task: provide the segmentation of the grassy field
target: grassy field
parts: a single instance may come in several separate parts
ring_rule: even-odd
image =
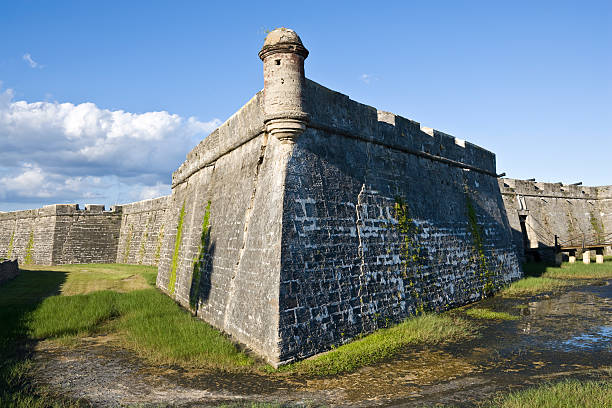
[[[154,288],[156,269],[152,267],[132,265],[88,265],[36,266],[23,270],[17,278],[0,287],[0,326],[7,329],[0,332],[0,406],[36,406],[32,394],[42,398],[39,406],[50,405],[41,392],[32,393],[27,380],[27,373],[32,346],[39,340],[55,340],[67,345],[78,345],[78,339],[87,336],[112,336],[114,344],[131,350],[151,362],[213,368],[223,370],[264,370],[271,374],[278,372],[239,350],[228,338],[206,323],[193,317],[167,296]],[[409,319],[399,325],[379,331],[314,358],[283,367],[280,372],[313,375],[329,375],[352,371],[388,358],[409,344],[432,344],[464,339],[474,334],[469,322],[456,317],[430,314]]]
[[[49,400],[44,392],[33,392],[27,378],[31,350],[35,341],[46,339],[77,339],[81,336],[114,334],[120,345],[134,351],[144,358],[157,363],[177,363],[231,369],[254,365],[254,360],[240,350],[225,336],[204,322],[194,318],[171,299],[152,287],[157,269],[144,266],[122,265],[69,265],[58,267],[38,267],[33,270],[23,270],[18,277],[0,287],[0,406],[28,407],[33,406],[63,406],[72,404],[53,397]],[[146,289],[140,289],[144,283]]]
[[[389,358],[409,345],[436,344],[465,340],[476,335],[476,319],[509,320],[518,317],[477,307],[464,312],[473,319],[464,319],[457,313],[427,314],[411,318],[398,325],[383,329],[310,359],[285,366],[275,370],[243,352],[224,335],[206,323],[196,318],[154,287],[157,268],[132,265],[95,265],[90,264],[47,267],[31,267],[15,279],[0,286],[0,407],[71,407],[77,404],[39,388],[34,390],[28,380],[31,353],[36,342],[42,340],[59,341],[77,346],[83,336],[107,336],[114,340],[111,344],[131,350],[151,362],[203,367],[227,371],[244,370],[265,371],[270,375],[287,375],[326,376],[350,372]],[[529,295],[562,287],[577,279],[600,279],[612,277],[612,259],[607,258],[604,265],[565,264],[560,268],[526,265],[525,270],[530,276],[513,284],[504,291],[504,295]]]
[[[541,263],[529,263],[524,265],[525,278],[511,284],[509,287],[502,291],[502,295],[511,296],[529,296],[544,292],[554,292],[566,286],[576,284],[579,280],[600,279],[612,279],[612,257],[606,257],[604,264],[584,264],[580,261],[573,264],[567,263],[563,263],[560,267],[546,266]]]
[[[487,407],[494,408],[608,408],[612,408],[612,381],[588,381],[566,380],[556,383],[546,384],[536,387],[512,393],[500,397]]]

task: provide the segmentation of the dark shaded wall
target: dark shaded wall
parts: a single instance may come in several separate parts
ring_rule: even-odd
[[[0,259],[0,284],[6,282],[15,278],[19,273],[18,262],[15,260],[4,260]]]
[[[357,103],[342,95],[308,81],[307,98],[310,120],[307,131],[299,137],[288,166],[285,188],[280,293],[280,352],[282,361],[306,357],[424,310],[441,310],[472,302],[520,277],[521,273],[495,174],[495,159],[492,153],[439,132],[428,129],[422,131],[418,123]]]

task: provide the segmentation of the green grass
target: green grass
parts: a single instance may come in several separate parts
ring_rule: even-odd
[[[5,407],[71,407],[76,405],[71,401],[53,396],[38,388],[36,389],[30,384],[27,375],[30,365],[30,348],[31,340],[29,336],[28,317],[37,307],[43,298],[59,293],[59,289],[66,276],[65,272],[22,271],[18,277],[0,287],[0,406]]]
[[[19,407],[42,406],[73,406],[74,402],[54,396],[43,390],[35,389],[28,381],[27,375],[33,341],[47,339],[77,339],[81,336],[92,335],[112,335],[123,346],[154,362],[204,366],[222,369],[232,369],[254,365],[253,359],[238,349],[228,338],[206,323],[193,317],[167,296],[152,288],[121,293],[117,291],[105,290],[83,294],[67,295],[62,290],[68,282],[85,280],[84,275],[88,275],[92,284],[102,286],[117,279],[107,273],[109,269],[115,269],[118,276],[137,275],[150,284],[155,282],[154,268],[132,265],[69,265],[58,267],[38,267],[34,270],[23,270],[18,277],[0,287],[0,376],[0,406]]]
[[[479,319],[492,320],[517,320],[521,317],[504,312],[496,312],[488,309],[478,308],[472,308],[465,311],[468,316]]]
[[[567,263],[563,263],[560,267],[552,266],[547,266],[541,263],[528,263],[522,266],[526,277],[513,283],[507,288],[502,291],[502,295],[511,296],[530,296],[545,292],[553,292],[567,286],[579,283],[579,280],[592,279],[608,279],[612,278],[612,257],[606,257],[604,264],[584,264],[580,261],[573,264]]]
[[[580,261],[573,264],[563,263],[561,267],[547,268],[545,276],[553,278],[564,279],[607,279],[612,278],[612,258],[607,256],[603,264],[590,263],[592,264],[584,264]]]
[[[55,268],[68,273],[62,288],[62,295],[45,298],[29,315],[27,321],[29,336],[34,339],[49,339],[100,334],[117,333],[122,344],[154,362],[203,365],[229,368],[239,366],[251,365],[253,360],[239,351],[225,336],[208,324],[193,317],[167,296],[153,288],[122,293],[116,291],[104,290],[88,293],[89,286],[104,287],[106,283],[140,274],[150,282],[154,282],[154,268],[136,265],[70,265]],[[72,281],[72,288],[79,287],[78,283],[86,281],[89,276],[89,285],[82,285],[85,294],[65,296],[64,289]]]
[[[561,279],[556,279],[544,277],[527,277],[513,283],[507,288],[502,291],[502,294],[511,296],[522,295],[534,295],[543,292],[549,292],[557,290],[569,284]]]
[[[31,348],[34,341],[50,339],[78,345],[82,336],[102,335],[113,340],[108,344],[122,346],[155,363],[205,367],[222,370],[256,370],[262,366],[240,350],[224,335],[206,323],[193,317],[170,298],[154,288],[156,268],[139,265],[100,265],[89,264],[51,267],[31,267],[16,278],[0,287],[0,400],[0,406],[29,407],[75,407],[78,403],[55,395],[43,389],[36,389],[28,382]],[[464,340],[476,335],[476,323],[452,313],[413,316],[397,326],[380,330],[318,356],[273,370],[267,366],[270,373],[324,376],[352,372],[362,367],[383,361],[413,345],[430,345]],[[572,278],[583,279],[587,276],[600,278],[612,275],[612,264],[609,260],[603,265],[565,265],[558,269],[527,265],[524,269],[533,276],[514,283],[504,293],[523,295],[554,290],[571,283]],[[510,314],[472,307],[464,312],[472,318],[503,320],[519,318]],[[593,386],[598,389],[609,384]]]
[[[216,408],[279,408],[288,407],[290,406],[278,403],[256,402],[235,402],[237,403],[225,404],[220,405]]]
[[[612,408],[612,381],[588,381],[567,380],[552,384],[545,384],[534,388],[530,388],[522,391],[514,392],[496,399],[489,407],[499,408]]]
[[[172,363],[229,368],[253,364],[253,360],[243,353],[238,352],[235,346],[217,330],[178,307],[173,300],[154,289],[149,289],[123,293],[108,291],[100,291],[84,295],[64,296],[55,296],[45,299],[31,315],[29,323],[31,337],[41,339],[112,333],[118,333],[123,345],[137,352],[142,356],[156,363]]]
[[[155,286],[157,273],[157,266],[132,265],[126,264],[71,264],[69,265],[50,266],[34,265],[27,266],[27,270],[32,271],[45,271],[66,272],[65,280],[62,284],[62,294],[81,294],[91,292],[87,288],[81,287],[79,288],[77,284],[84,282],[90,285],[99,286],[106,290],[105,281],[107,285],[112,284],[116,281],[135,276],[142,278],[150,288]],[[74,282],[76,287],[74,291],[64,291],[63,289]],[[114,287],[110,289],[116,290]]]
[[[379,330],[362,338],[341,346],[327,353],[279,368],[278,370],[310,375],[325,376],[355,371],[356,369],[382,361],[400,352],[408,346],[418,344],[437,344],[471,338],[475,334],[472,325],[465,320],[445,314],[426,314],[410,318],[393,327]]]

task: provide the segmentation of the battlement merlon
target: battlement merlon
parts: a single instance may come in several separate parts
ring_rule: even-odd
[[[86,204],[84,209],[80,209],[79,204],[54,204],[55,210],[55,215],[121,215],[121,206],[110,206],[109,210],[106,210],[105,205],[101,204]]]
[[[336,92],[304,77],[304,60],[309,54],[298,35],[290,29],[281,28],[271,32],[267,37],[259,54],[264,66],[264,89],[256,94],[251,100],[187,154],[187,160],[172,174],[172,187],[178,185],[200,169],[213,164],[217,159],[265,132],[287,143],[294,143],[306,129],[320,129],[332,134],[377,144],[466,169],[496,176],[495,155],[488,150],[434,129],[422,126],[418,122],[353,101],[346,95]]]

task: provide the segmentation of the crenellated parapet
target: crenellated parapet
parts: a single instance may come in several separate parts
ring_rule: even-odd
[[[378,145],[404,153],[410,154],[451,165],[496,176],[495,155],[489,151],[466,141],[428,127],[423,126],[418,122],[356,102],[347,96],[324,87],[307,79],[304,95],[305,109],[310,119],[308,127],[323,130],[335,136]]]

